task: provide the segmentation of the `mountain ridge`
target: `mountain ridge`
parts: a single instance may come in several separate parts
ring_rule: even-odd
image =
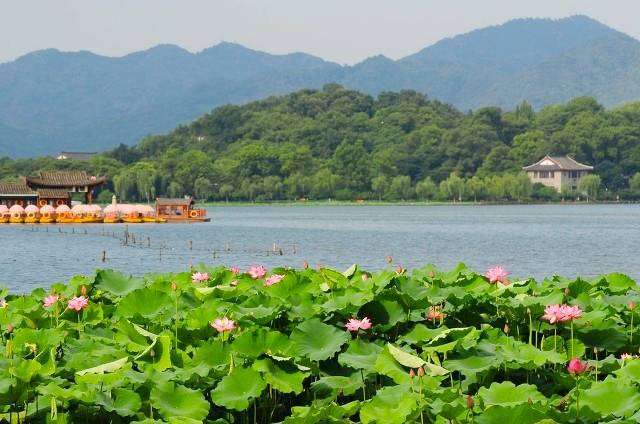
[[[582,95],[593,95],[607,107],[640,98],[640,63],[640,42],[589,17],[578,15],[561,19],[522,18],[443,39],[408,56],[396,60],[377,54],[353,65],[342,65],[302,52],[272,54],[252,49],[233,42],[222,42],[195,53],[173,44],[163,44],[117,57],[104,56],[87,51],[70,52],[48,49],[31,52],[13,61],[0,64],[0,151],[0,155],[23,156],[54,153],[59,150],[102,150],[123,143],[132,145],[148,134],[170,131],[177,125],[194,119],[215,107],[229,103],[242,103],[305,88],[320,88],[327,83],[336,83],[375,95],[383,91],[416,90],[465,110],[494,105],[509,109],[526,99],[537,108]]]

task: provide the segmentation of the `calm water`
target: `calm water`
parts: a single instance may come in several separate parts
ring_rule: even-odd
[[[305,259],[313,266],[322,265],[343,269],[355,262],[373,271],[387,267],[386,257],[390,255],[402,266],[409,268],[431,262],[448,269],[461,260],[480,272],[495,264],[503,264],[517,277],[533,276],[540,278],[554,274],[591,276],[614,271],[624,272],[636,279],[640,279],[640,261],[637,255],[640,238],[640,205],[512,205],[507,206],[294,206],[218,207],[208,211],[214,221],[204,224],[150,224],[128,225],[136,243],[123,244],[124,225],[0,226],[2,249],[0,253],[0,285],[21,292],[67,279],[76,274],[92,274],[97,267],[112,268],[135,274],[153,271],[184,271],[192,263],[236,265],[246,267],[253,264],[302,266]],[[106,262],[101,261],[102,251],[106,251]],[[270,253],[275,242],[278,253]]]

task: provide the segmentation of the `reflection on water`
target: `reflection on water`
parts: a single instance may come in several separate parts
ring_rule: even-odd
[[[343,268],[356,263],[373,270],[389,267],[385,258],[390,254],[402,267],[411,268],[431,262],[448,269],[461,260],[480,272],[495,264],[505,265],[517,277],[533,276],[540,278],[554,274],[591,276],[613,271],[623,272],[640,279],[640,263],[636,256],[640,232],[640,205],[511,205],[506,206],[296,206],[219,207],[208,210],[213,222],[201,224],[150,224],[128,225],[128,244],[124,244],[125,225],[0,225],[0,236],[3,242],[0,252],[0,284],[22,292],[68,279],[75,274],[92,274],[97,267],[112,268],[135,274],[153,271],[183,271],[192,263],[236,265],[246,267],[252,264],[301,266],[305,259],[311,264]],[[104,250],[107,260],[101,261]]]

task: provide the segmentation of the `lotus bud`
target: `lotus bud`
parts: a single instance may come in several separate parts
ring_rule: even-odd
[[[175,281],[172,281],[171,284],[171,289],[174,291],[178,290],[177,289],[177,285]]]
[[[82,285],[81,288],[81,295],[86,297],[87,295],[87,290],[86,286]]]
[[[416,374],[415,373],[413,369],[410,369],[409,376],[412,380],[414,378]]]
[[[154,358],[156,354],[154,349],[151,349],[149,352],[150,357]]]
[[[466,404],[468,409],[473,409],[475,403],[473,397],[470,395],[468,395],[466,399]]]
[[[510,330],[510,326],[509,325],[505,323],[504,328],[503,326],[503,330],[505,334],[509,334]]]
[[[363,281],[367,281],[369,278],[368,274],[362,274],[361,279]]]
[[[308,269],[309,268],[309,264],[307,260],[306,259],[303,263],[303,267],[304,269]]]
[[[422,378],[425,374],[425,372],[422,366],[417,369],[417,373],[418,377]]]
[[[396,267],[396,273],[400,274],[404,272],[404,268],[403,270],[402,266],[398,265]]]
[[[567,288],[565,288],[564,293],[565,296],[569,296],[570,294],[570,290],[567,286]]]
[[[389,255],[386,258],[387,263],[391,264],[393,261],[393,257]]]
[[[12,333],[14,329],[14,326],[10,323],[8,323],[6,329],[7,333]]]
[[[435,273],[433,270],[429,272],[429,276],[431,279],[435,278]]]
[[[636,308],[637,304],[633,301],[630,301],[628,304],[628,309],[632,311]]]

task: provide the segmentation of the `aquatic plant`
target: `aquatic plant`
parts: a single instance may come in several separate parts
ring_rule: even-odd
[[[27,294],[0,292],[0,422],[56,422],[289,423],[354,422],[375,423],[446,422],[637,422],[640,418],[640,362],[631,355],[640,348],[631,335],[631,325],[639,294],[635,281],[617,272],[592,279],[553,277],[540,282],[510,277],[509,285],[490,283],[491,278],[461,266],[443,272],[430,265],[414,270],[366,272],[355,266],[343,272],[325,268],[299,270],[255,267],[258,273],[242,273],[233,268],[199,265],[189,272],[132,277],[107,269]],[[266,279],[278,275],[278,282],[267,286]],[[194,284],[196,273],[208,275]]]

